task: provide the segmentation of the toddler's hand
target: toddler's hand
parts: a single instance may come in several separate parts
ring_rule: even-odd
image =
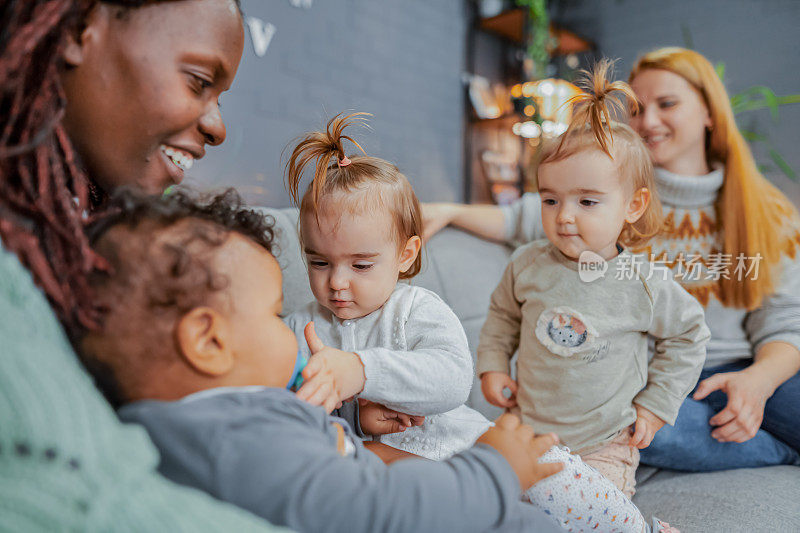
[[[487,444],[499,452],[508,462],[519,478],[521,490],[525,491],[534,484],[562,470],[564,463],[539,463],[538,459],[559,441],[553,433],[540,436],[536,436],[532,427],[521,423],[518,416],[506,413],[502,415],[495,421],[495,425],[478,438],[477,442]]]
[[[491,404],[503,408],[511,408],[516,406],[517,383],[506,373],[493,371],[491,372],[486,372],[481,375],[481,389],[486,400]],[[511,395],[508,399],[503,395],[503,391],[507,388],[511,391]]]
[[[298,397],[314,405],[322,405],[328,413],[339,406],[344,399],[354,396],[363,390],[365,379],[363,364],[357,354],[325,346],[315,333],[313,322],[309,322],[306,326],[304,331],[307,343],[312,354],[307,365],[302,372],[304,383],[297,392]]]
[[[651,443],[656,432],[662,428],[665,422],[649,410],[639,405],[634,405],[637,412],[637,419],[635,423],[635,430],[628,444],[641,449],[648,447]]]
[[[358,399],[359,405],[359,420],[363,433],[371,435],[380,435],[401,432],[413,426],[418,426],[425,422],[425,416],[414,416],[398,412],[379,404],[362,399]]]

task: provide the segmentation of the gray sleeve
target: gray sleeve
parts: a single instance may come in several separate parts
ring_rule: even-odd
[[[363,439],[367,436],[363,432],[360,425],[360,413],[358,401],[356,399],[343,403],[341,408],[334,410],[331,414],[331,416],[336,416],[342,418],[349,424],[353,431],[359,438]]]
[[[541,201],[538,193],[526,193],[513,204],[501,207],[503,212],[505,241],[516,247],[545,237],[541,219]]]
[[[356,456],[342,457],[314,424],[299,417],[283,417],[283,424],[270,415],[269,422],[227,427],[218,451],[215,496],[240,506],[275,523],[286,525],[298,531],[348,532],[483,531],[512,520],[520,496],[517,477],[505,460],[494,450],[481,446],[442,462],[415,460],[398,461],[388,468],[357,443]]]
[[[785,260],[780,280],[774,293],[765,299],[760,307],[748,313],[745,319],[744,325],[752,346],[754,355],[766,343],[778,341],[788,343],[800,350],[800,254],[793,261]]]

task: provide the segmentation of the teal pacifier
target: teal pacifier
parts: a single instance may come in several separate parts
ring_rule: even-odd
[[[308,361],[300,349],[298,351],[294,368],[291,376],[286,387],[288,389],[295,390],[301,386],[303,382],[302,370],[307,366]]]

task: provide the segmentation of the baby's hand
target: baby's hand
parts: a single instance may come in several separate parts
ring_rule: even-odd
[[[536,436],[532,427],[521,423],[518,416],[506,413],[500,416],[495,422],[495,426],[486,431],[477,441],[492,447],[500,453],[508,462],[519,478],[521,488],[523,492],[543,479],[557,473],[563,469],[563,463],[539,463],[538,459],[553,446],[558,443],[558,438],[552,433],[541,436]]]
[[[421,416],[413,416],[398,412],[379,404],[362,399],[358,399],[359,405],[359,419],[361,427],[363,433],[371,435],[380,435],[401,432],[413,426],[418,426],[424,423],[425,417]]]
[[[651,443],[656,432],[662,428],[665,422],[649,410],[639,405],[634,405],[637,412],[637,419],[635,423],[635,431],[628,444],[641,449],[648,447]]]
[[[517,405],[516,400],[517,384],[507,373],[492,371],[481,374],[481,388],[484,396],[489,403],[498,407],[505,408],[511,408]],[[503,391],[507,388],[511,391],[511,395],[508,399],[503,395]]]
[[[297,392],[298,397],[314,405],[322,405],[328,414],[340,405],[342,401],[355,395],[362,391],[365,383],[365,378],[363,365],[357,354],[325,346],[315,333],[313,321],[306,325],[304,332],[307,342],[312,355],[302,373],[304,383]]]

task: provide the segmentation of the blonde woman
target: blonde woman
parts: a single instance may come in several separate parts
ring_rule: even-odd
[[[665,226],[643,251],[670,267],[681,284],[704,306],[711,334],[705,366],[695,392],[683,403],[674,427],[665,427],[641,454],[641,462],[667,468],[701,471],[798,462],[800,430],[794,422],[800,418],[800,218],[791,202],[759,173],[749,148],[736,127],[726,91],[709,61],[697,52],[679,48],[662,48],[644,55],[636,62],[629,79],[640,103],[630,125],[643,137],[656,167],[656,183],[664,208]],[[517,244],[543,238],[540,195],[527,193],[517,204],[503,208],[432,203],[423,207],[427,237],[451,223],[491,239]]]

